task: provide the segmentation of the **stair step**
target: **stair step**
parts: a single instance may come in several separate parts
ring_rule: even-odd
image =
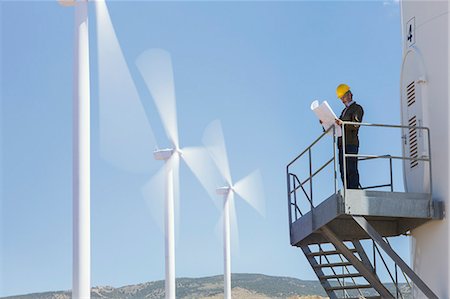
[[[330,288],[325,288],[326,291],[335,291],[342,290],[359,289],[364,289],[371,288],[373,287],[369,284],[365,285],[355,285],[351,284],[353,285],[349,285],[339,286],[341,285],[336,286],[328,287]]]
[[[329,251],[324,251],[312,252],[306,255],[309,256],[317,256],[334,255],[340,254],[342,253],[336,250],[333,250]],[[357,250],[353,248],[354,249],[348,249],[352,252],[357,252]]]
[[[330,275],[320,276],[319,279],[322,280],[335,279],[346,278],[361,277],[363,276],[359,273],[352,273],[348,274],[348,273],[346,274],[342,274]]]
[[[323,264],[319,264],[312,266],[315,268],[331,267],[348,266],[352,266],[352,263],[348,262],[339,262],[335,263]]]

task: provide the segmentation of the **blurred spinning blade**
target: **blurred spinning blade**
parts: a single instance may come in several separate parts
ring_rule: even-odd
[[[102,157],[113,165],[125,170],[135,172],[150,172],[153,159],[152,153],[156,145],[154,136],[130,73],[117,38],[104,0],[97,0],[96,2],[98,46],[99,88],[99,102],[100,152]]]
[[[141,73],[153,98],[162,121],[168,137],[177,150],[179,147],[175,95],[172,62],[170,55],[167,51],[160,49],[150,49],[141,54],[136,61],[137,66]]]
[[[158,171],[142,188],[142,194],[149,209],[153,220],[154,220],[161,232],[164,232],[164,205],[166,177],[166,165],[163,165]]]
[[[259,170],[256,170],[250,174],[236,183],[233,188],[237,195],[238,195],[254,208],[261,216],[265,216],[265,202],[263,188],[263,183],[261,174]]]
[[[225,141],[221,124],[219,120],[215,120],[209,124],[205,130],[202,140],[211,157],[215,163],[217,167],[223,178],[230,187],[232,182],[227,153],[226,148]]]
[[[220,122],[217,120],[211,123],[205,130],[203,138],[203,142],[206,148],[222,176],[226,180],[227,186],[224,187],[231,187],[230,193],[228,194],[230,202],[230,220],[233,248],[236,248],[238,244],[238,228],[236,211],[234,199],[235,194],[239,196],[243,199],[262,216],[265,216],[265,204],[263,188],[262,177],[258,169],[238,182],[234,185],[232,184],[229,164],[226,149],[225,140]],[[223,223],[224,216],[222,211],[221,222]],[[223,212],[223,201],[222,203],[221,209]]]
[[[220,176],[216,170],[214,162],[211,158],[207,150],[203,147],[188,147],[182,149],[182,158],[194,174],[204,188],[208,194],[214,201],[217,207],[221,209],[222,205],[222,201],[217,200],[216,188],[221,180]]]

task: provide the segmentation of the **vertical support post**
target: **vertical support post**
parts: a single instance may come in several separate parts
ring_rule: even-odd
[[[286,176],[287,182],[288,200],[288,210],[289,230],[289,234],[290,236],[292,220],[292,216],[291,209],[292,211],[291,198],[290,180],[289,169],[289,167],[286,167]]]
[[[230,216],[229,211],[230,199],[230,195],[231,189],[224,196],[224,234],[223,238],[224,245],[223,243],[224,249],[224,299],[231,299],[231,264],[230,259],[231,261],[230,248]]]
[[[398,272],[397,265],[395,262],[395,277],[396,291],[397,299],[399,296],[399,292],[400,294],[398,283]]]
[[[87,0],[79,0],[75,5],[74,78],[73,119],[73,275],[72,298],[77,299],[90,299],[90,294],[90,178],[90,84],[89,61],[88,5]]]
[[[174,186],[173,182],[174,178],[172,159],[165,160],[166,173],[165,208],[165,299],[176,299],[175,276],[175,259],[174,216]]]
[[[390,166],[390,180],[391,192],[395,191],[393,189],[393,179],[392,164],[392,157],[389,158]]]
[[[372,240],[373,257],[374,273],[376,273],[377,272],[376,267],[376,256],[375,245],[375,241]]]
[[[334,124],[333,127],[333,153],[334,171],[334,193],[336,194],[338,189],[337,184],[337,172],[336,155],[336,129]]]
[[[297,205],[298,204],[297,201],[296,190],[297,186],[296,185],[296,180],[294,176],[293,179],[293,188],[294,192],[293,190],[294,196],[294,210],[295,220],[299,219],[298,218]]]
[[[309,161],[309,174],[310,192],[310,201],[311,219],[311,225],[312,225],[311,229],[314,229],[315,227],[314,204],[313,206],[313,196],[312,171],[312,157],[311,148],[308,149]]]
[[[347,178],[346,159],[346,150],[345,131],[345,122],[343,122],[342,125],[342,150],[343,162],[344,182],[343,180],[344,186],[343,185],[344,192],[344,199],[346,196],[347,182]]]
[[[313,192],[312,175],[312,159],[311,148],[308,149],[309,159],[309,173],[310,191],[310,199],[311,211],[312,211],[314,207],[313,204]]]
[[[428,155],[429,175],[430,189],[429,194],[430,192],[429,201],[429,217],[432,217],[434,213],[433,209],[432,200],[433,195],[432,190],[433,186],[432,175],[432,167],[431,150],[430,131],[430,129],[429,128],[425,128],[427,132],[428,146]]]

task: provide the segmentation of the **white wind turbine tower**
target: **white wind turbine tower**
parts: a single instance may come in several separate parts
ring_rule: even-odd
[[[175,217],[175,199],[178,199],[178,172],[180,156],[184,160],[195,174],[205,171],[205,165],[200,157],[207,156],[202,148],[184,148],[182,152],[179,147],[172,65],[169,53],[160,49],[151,49],[140,55],[136,63],[152,95],[161,119],[173,148],[153,151],[157,144],[149,122],[123,55],[112,25],[105,2],[101,0],[97,0],[97,14],[99,77],[100,139],[101,155],[108,161],[118,167],[128,171],[139,172],[148,172],[151,167],[151,155],[152,151],[156,160],[166,160],[165,166],[152,179],[147,186],[157,181],[156,189],[162,186],[158,179],[163,175],[166,179],[165,183],[165,213],[164,217],[165,245],[165,292],[166,298],[175,298]],[[150,188],[152,193],[157,190]],[[151,210],[155,215],[156,211]]]
[[[114,164],[128,170],[144,171],[148,169],[148,163],[145,159],[154,147],[155,143],[152,131],[148,123],[138,95],[119,45],[111,22],[105,0],[95,0],[98,43],[99,76],[100,136],[100,143],[102,156]],[[88,8],[88,0],[58,0],[62,6],[74,6],[75,12],[74,54],[73,141],[73,267],[72,298],[79,299],[90,299],[90,293],[90,120],[90,83]]]
[[[175,209],[179,184],[179,167],[180,159],[184,160],[189,167],[198,178],[201,178],[201,174],[207,172],[206,165],[202,160],[202,157],[207,157],[206,151],[199,147],[180,148],[179,144],[177,122],[175,94],[172,64],[170,54],[162,49],[150,49],[140,55],[137,60],[136,63],[153,98],[169,140],[171,144],[170,148],[162,149],[154,151],[154,159],[165,161],[165,165],[154,178],[158,178],[163,174],[165,178],[164,224],[165,240],[165,298],[176,299],[175,280]],[[147,185],[153,184],[151,180]]]
[[[74,56],[73,113],[73,277],[72,298],[80,298],[85,299],[90,298],[90,87],[89,54],[88,11],[88,5],[87,0],[59,0],[60,4],[66,6],[75,6],[75,15]]]
[[[100,143],[102,156],[108,161],[118,167],[132,172],[147,172],[150,168],[152,151],[156,160],[166,160],[165,166],[150,180],[150,184],[162,174],[166,177],[165,188],[165,257],[165,292],[166,298],[175,298],[175,247],[174,232],[175,219],[174,212],[178,189],[178,170],[181,151],[178,145],[178,136],[172,66],[170,56],[167,52],[159,49],[149,50],[140,55],[137,61],[137,65],[152,95],[166,131],[173,148],[153,151],[157,144],[137,91],[123,56],[104,1],[97,1],[97,8],[98,13],[97,26],[99,33],[98,45],[100,98]],[[186,148],[183,152],[183,158],[192,169],[199,169],[199,159],[200,149]],[[155,189],[150,189],[153,194]]]
[[[183,148],[183,152],[179,147],[172,65],[169,53],[160,49],[151,49],[141,54],[136,61],[138,67],[151,93],[172,146],[172,148],[153,151],[157,144],[154,135],[123,55],[106,8],[104,1],[97,1],[97,9],[98,47],[100,96],[99,100],[100,112],[100,140],[101,154],[107,161],[124,170],[135,172],[148,172],[151,167],[151,155],[152,151],[155,159],[166,161],[165,166],[150,180],[145,189],[150,185],[158,188],[162,185],[158,180],[162,174],[165,178],[165,210],[164,220],[165,242],[165,290],[166,298],[175,298],[175,225],[176,221],[175,212],[175,201],[178,197],[178,172],[180,156],[196,175],[205,170],[205,164],[201,162],[201,157],[206,155],[205,151],[200,148]],[[150,197],[154,197],[155,188],[150,188]],[[155,215],[157,211],[151,211]]]
[[[228,159],[223,132],[220,122],[216,120],[209,125],[205,130],[203,138],[203,142],[207,150],[218,169],[222,177],[225,181],[225,185],[216,189],[216,193],[223,196],[223,212],[222,217],[223,235],[224,281],[224,299],[231,299],[231,236],[230,228],[232,223],[237,228],[235,203],[234,202],[235,194],[243,199],[258,212],[264,217],[265,211],[265,204],[262,179],[258,169],[234,184],[233,185]],[[199,176],[203,185],[207,190],[211,190],[211,180],[205,177],[205,172],[201,172]],[[237,235],[235,240],[237,241]]]

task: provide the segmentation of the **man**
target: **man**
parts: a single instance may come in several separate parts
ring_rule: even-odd
[[[364,111],[362,107],[353,100],[353,96],[349,86],[345,84],[340,84],[336,90],[337,96],[345,106],[338,120],[337,118],[335,123],[341,126],[343,121],[356,122],[361,122],[363,117]],[[345,125],[345,150],[346,154],[358,154],[359,144],[359,139],[358,137],[359,125]],[[347,157],[346,162],[346,171],[347,189],[357,189],[360,187],[358,167],[358,158],[354,157]],[[340,170],[342,182],[344,183],[343,147],[342,146],[342,137],[338,137],[339,161]]]

